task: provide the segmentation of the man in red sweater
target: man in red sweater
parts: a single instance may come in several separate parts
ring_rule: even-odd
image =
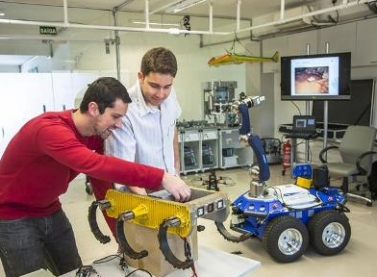
[[[125,161],[117,158],[103,155],[103,141],[117,128],[121,127],[121,121],[131,100],[125,87],[114,78],[104,77],[97,80],[88,87],[79,109],[60,112],[47,112],[27,122],[10,142],[0,161],[0,257],[7,277],[17,277],[42,268],[48,269],[55,275],[61,275],[82,266],[82,262],[78,252],[71,224],[62,209],[59,196],[67,191],[69,183],[80,173],[84,173],[93,178],[98,179],[97,186],[102,180],[106,191],[108,183],[130,184],[155,190],[162,187],[172,194],[178,201],[187,201],[190,196],[190,190],[182,180],[156,168]]]

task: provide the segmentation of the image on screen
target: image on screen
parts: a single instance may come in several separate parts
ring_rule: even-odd
[[[313,95],[323,94],[330,95],[338,95],[339,78],[338,73],[339,61],[339,57],[321,57],[323,58],[311,59],[293,59],[291,62],[291,79],[292,77],[291,83],[294,84],[291,88],[291,95],[302,95],[300,94]]]
[[[296,122],[296,127],[299,128],[305,128],[306,126],[306,119],[298,119]]]
[[[313,119],[308,119],[308,126],[315,126],[315,119],[311,118]]]

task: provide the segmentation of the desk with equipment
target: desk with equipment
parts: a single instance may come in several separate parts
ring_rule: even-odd
[[[293,118],[293,122],[290,127],[288,132],[286,132],[285,137],[291,140],[292,144],[291,151],[291,163],[290,161],[291,166],[296,163],[297,149],[297,139],[302,139],[307,141],[315,138],[319,136],[319,132],[316,128],[316,121],[314,116],[302,115],[294,115]],[[306,153],[305,162],[309,161],[308,153]],[[282,174],[285,175],[285,170],[283,170]]]
[[[311,116],[294,115],[293,120],[292,132],[286,135],[287,138],[292,138],[311,139],[317,136],[318,136],[318,134],[316,128],[316,122],[315,117]]]
[[[338,140],[342,138],[348,126],[349,125],[343,124],[328,124],[327,136],[329,140],[330,139]],[[289,123],[285,124],[283,124],[279,125],[279,132],[284,134],[286,138],[287,137],[290,136],[293,132],[293,124]],[[318,137],[320,138],[324,136],[324,128],[323,123],[319,122],[316,122],[316,128],[315,128],[317,133],[316,138]]]

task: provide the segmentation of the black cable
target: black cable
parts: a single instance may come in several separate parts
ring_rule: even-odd
[[[299,113],[299,115],[302,115],[300,108],[298,106],[294,101],[290,101],[297,109]]]
[[[123,254],[119,253],[120,254],[106,256],[106,257],[93,261],[93,264],[100,264],[108,262],[117,258],[121,259],[120,260],[120,264],[123,270],[124,270],[129,267],[125,264]],[[148,271],[144,269],[139,268],[127,273],[126,273],[125,277],[128,277],[135,273],[135,272],[140,271],[147,273],[150,277],[153,277],[151,273]]]
[[[115,255],[115,254],[107,256],[103,258],[93,261],[93,264],[100,264],[108,262],[117,258],[122,258],[122,254],[120,253]]]
[[[136,269],[132,271],[126,275],[125,276],[125,277],[129,277],[136,272],[141,271],[146,273],[151,277],[153,277],[151,273],[148,271],[144,269]]]
[[[90,265],[82,265],[76,272],[75,277],[89,277],[93,275],[91,274],[96,274],[97,277],[100,277],[100,275],[94,267]]]

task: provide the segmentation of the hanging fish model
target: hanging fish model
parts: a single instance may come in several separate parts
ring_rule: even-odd
[[[216,66],[234,64],[241,64],[245,62],[278,62],[279,58],[279,53],[277,50],[272,57],[261,57],[257,56],[241,55],[235,53],[231,53],[229,52],[226,54],[218,57],[214,57],[209,60],[208,63],[209,66]]]

